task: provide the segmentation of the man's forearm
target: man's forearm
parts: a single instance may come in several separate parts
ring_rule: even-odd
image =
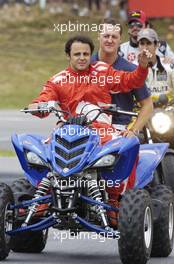
[[[141,110],[140,111],[136,121],[135,122],[132,128],[131,129],[131,130],[136,131],[142,130],[144,126],[145,126],[152,114],[153,110],[153,103],[151,98],[150,97],[146,99],[144,99],[141,103],[140,101],[141,106]]]

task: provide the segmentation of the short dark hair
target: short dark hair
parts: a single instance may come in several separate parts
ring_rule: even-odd
[[[86,44],[88,44],[90,46],[91,54],[93,53],[95,47],[93,42],[92,39],[86,36],[80,35],[79,35],[69,38],[65,45],[65,53],[69,55],[70,56],[71,47],[74,42],[80,42]]]
[[[115,20],[117,19],[111,18],[105,18],[104,20],[103,18],[102,24],[110,24],[114,26],[117,25],[119,25],[120,30],[119,31],[120,35],[122,35],[123,29],[121,25],[118,21]]]

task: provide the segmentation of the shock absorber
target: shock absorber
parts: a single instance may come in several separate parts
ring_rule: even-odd
[[[97,201],[102,202],[102,198],[101,193],[99,189],[99,187],[96,179],[92,179],[94,180],[89,180],[88,183],[88,188],[89,196],[93,199]],[[97,213],[101,218],[103,222],[104,227],[108,227],[108,222],[105,216],[105,211],[102,206],[98,205],[96,205],[96,211]]]
[[[102,201],[102,197],[98,186],[97,180],[96,180],[92,179],[94,180],[89,180],[88,182],[88,186],[89,196],[93,199],[98,201]]]
[[[49,189],[51,184],[49,179],[45,177],[41,180],[41,181],[38,186],[35,194],[33,200],[37,198],[39,198],[47,194],[47,193]],[[34,202],[29,208],[29,212],[25,221],[23,225],[24,226],[28,225],[29,222],[33,214],[37,211],[37,207],[39,203],[38,202]]]

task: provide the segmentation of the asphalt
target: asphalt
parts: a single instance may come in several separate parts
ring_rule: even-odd
[[[14,133],[19,134],[27,133],[28,134],[38,134],[47,137],[55,127],[57,120],[57,118],[52,114],[51,113],[49,117],[43,119],[33,116],[30,114],[25,114],[21,112],[19,111],[21,110],[0,110],[0,150],[14,150],[11,141],[11,137]]]
[[[14,180],[20,177],[23,177],[23,172],[21,167],[18,161],[17,157],[0,157],[0,182],[10,183]]]

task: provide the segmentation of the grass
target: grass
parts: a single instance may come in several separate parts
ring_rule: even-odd
[[[0,150],[0,157],[15,157],[16,156],[15,152],[8,150]]]
[[[96,13],[93,17],[85,18],[81,19],[76,17],[69,17],[68,14],[50,15],[48,12],[42,13],[35,7],[28,11],[18,7],[17,11],[14,11],[14,7],[10,7],[5,13],[0,10],[0,71],[1,75],[0,82],[0,108],[22,108],[28,104],[39,92],[42,86],[47,79],[67,66],[67,60],[63,51],[65,42],[70,34],[67,32],[61,35],[57,32],[53,30],[55,24],[65,23],[69,20],[74,23],[78,22],[83,23],[95,23],[99,24],[101,20],[101,16]],[[157,19],[154,24],[160,34],[165,37],[166,35],[166,30],[171,22],[170,20],[162,21]],[[97,32],[91,32],[88,34],[92,37],[96,44]],[[125,24],[124,29],[123,42],[127,39]],[[169,42],[174,50],[174,44],[172,38]]]

